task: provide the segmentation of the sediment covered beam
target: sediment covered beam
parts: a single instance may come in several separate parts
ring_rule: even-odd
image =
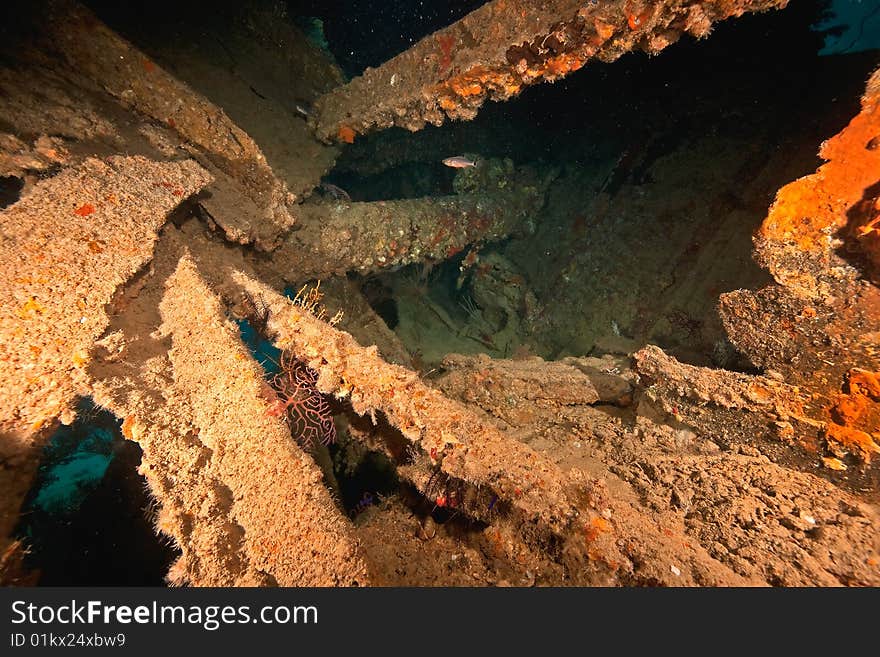
[[[701,37],[708,35],[714,22],[745,13],[784,7],[788,0],[611,0],[597,3],[584,0],[553,0],[537,3],[526,0],[493,0],[450,26],[423,39],[408,50],[317,100],[312,122],[320,139],[353,142],[355,135],[396,125],[417,131],[427,123],[439,125],[447,118],[471,120],[486,99],[506,100],[533,83],[558,80],[594,59],[609,62],[630,51],[641,50],[655,54],[674,42],[685,32]]]
[[[111,157],[104,161],[89,159],[33,186],[19,201],[0,212],[0,378],[0,501],[0,550],[14,525],[20,505],[39,460],[40,449],[56,418],[71,422],[76,396],[85,389],[83,370],[90,360],[89,349],[110,321],[106,309],[118,287],[133,275],[150,259],[159,228],[170,212],[184,199],[200,190],[210,181],[210,176],[193,161],[158,163],[139,157]]]
[[[349,524],[334,504],[313,459],[296,445],[283,421],[272,413],[262,369],[252,358],[221,303],[201,277],[174,228],[165,233],[150,274],[96,350],[89,374],[95,400],[124,419],[123,433],[143,447],[141,469],[158,504],[155,528],[175,541],[183,553],[167,575],[168,583],[207,586],[253,585],[318,586],[367,584],[367,575]]]
[[[507,412],[518,415],[520,403],[511,403],[510,400],[523,401],[529,412],[535,407],[545,407],[556,410],[569,405],[611,404],[625,406],[632,402],[633,385],[618,374],[603,372],[600,368],[602,361],[595,359],[569,357],[560,361],[545,361],[537,356],[526,359],[493,359],[484,354],[474,356],[449,353],[442,362],[445,373],[438,384],[441,389],[459,389],[464,391],[464,399],[485,409],[493,409],[498,416]]]
[[[498,240],[514,232],[530,215],[529,206],[511,204],[508,197],[450,196],[444,197],[358,203],[329,207],[325,205],[304,206],[301,212],[302,228],[290,234],[283,245],[272,254],[272,266],[288,280],[295,281],[339,275],[352,271],[363,273],[396,267],[425,260],[442,261],[457,254],[473,242]]]
[[[4,436],[29,436],[71,408],[75,394],[75,383],[88,359],[88,348],[109,322],[105,308],[117,288],[151,258],[158,230],[179,202],[208,185],[211,177],[193,161],[158,163],[139,157],[111,157],[105,161],[90,159],[36,185],[30,193],[0,213],[2,272],[0,287],[0,377],[5,382],[0,390],[0,429]]]
[[[779,380],[764,376],[756,376],[723,370],[715,370],[681,363],[655,346],[650,345],[633,354],[636,368],[644,383],[674,393],[678,398],[701,404],[730,409],[753,409],[765,407],[789,414],[796,414],[802,410],[802,402],[797,389]]]
[[[189,151],[214,176],[209,195],[202,202],[205,210],[226,232],[230,239],[243,243],[253,242],[260,248],[271,248],[279,237],[296,222],[289,209],[297,199],[270,168],[261,149],[248,134],[232,121],[222,109],[165,71],[151,59],[101,22],[92,12],[73,0],[46,0],[34,5],[36,28],[44,35],[46,51],[56,51],[67,64],[113,96],[125,107],[132,108],[177,133],[184,141],[178,147]]]

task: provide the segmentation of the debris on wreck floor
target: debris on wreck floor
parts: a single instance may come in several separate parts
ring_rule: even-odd
[[[880,586],[880,311],[877,227],[880,150],[880,69],[847,107],[809,104],[752,133],[765,117],[740,117],[737,127],[694,134],[646,120],[623,144],[600,144],[583,160],[482,155],[466,170],[430,172],[414,187],[437,193],[381,197],[323,180],[335,163],[372,181],[433,151],[409,155],[400,138],[363,137],[346,163],[346,143],[369,130],[473,118],[485,99],[506,100],[540,79],[560,79],[594,59],[610,63],[632,49],[658,54],[686,32],[705,38],[716,20],[785,6],[785,2],[548,3],[540,8],[496,0],[348,83],[326,50],[308,41],[279,2],[248,2],[205,19],[190,48],[178,39],[188,25],[157,14],[152,31],[104,3],[46,0],[20,10],[21,33],[5,23],[0,70],[0,493],[0,583],[41,584],[39,555],[31,553],[19,516],[61,425],[86,421],[84,398],[107,412],[131,450],[113,466],[150,493],[150,529],[170,557],[163,580],[171,586]],[[731,97],[696,102],[704,118]],[[715,179],[737,181],[753,173],[735,196]],[[788,8],[767,15],[784,25]]]
[[[682,365],[652,347],[636,354],[636,368],[629,369],[629,359],[612,357],[573,359],[551,364],[534,357],[521,361],[449,357],[449,371],[436,384],[451,397],[466,400],[514,435],[565,469],[578,469],[603,478],[609,497],[616,500],[604,530],[620,533],[638,525],[632,516],[651,519],[651,524],[676,544],[663,558],[683,572],[682,560],[701,544],[716,561],[743,578],[774,585],[877,584],[878,574],[872,565],[878,545],[876,508],[813,474],[814,467],[795,473],[784,463],[776,462],[750,443],[753,428],[771,424],[780,405],[791,404],[791,388],[776,380]],[[588,393],[580,399],[576,392],[586,387]]]

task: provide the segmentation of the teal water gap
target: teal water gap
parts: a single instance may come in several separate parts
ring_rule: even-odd
[[[164,585],[163,577],[178,553],[167,541],[154,533],[151,523],[154,503],[149,496],[145,479],[137,471],[142,453],[139,445],[122,437],[121,421],[86,398],[79,402],[76,421],[69,426],[60,426],[46,444],[35,480],[25,499],[16,533],[28,550],[26,566],[39,572],[39,585],[53,586],[62,585]]]

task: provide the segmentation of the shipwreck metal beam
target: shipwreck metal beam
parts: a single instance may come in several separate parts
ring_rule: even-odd
[[[255,243],[258,248],[271,249],[296,220],[290,211],[297,197],[270,167],[259,145],[219,107],[164,70],[151,59],[100,21],[91,11],[74,0],[45,0],[32,8],[45,51],[55,53],[71,68],[92,81],[120,102],[123,107],[133,109],[175,132],[185,141],[178,148],[189,152],[212,175],[213,180],[200,204],[225,231],[229,239],[242,243]],[[170,155],[178,155],[171,144]]]
[[[210,183],[209,174],[192,161],[158,163],[139,157],[116,157],[103,161],[91,158],[33,186],[20,200],[0,213],[0,404],[0,552],[6,548],[22,502],[39,462],[41,449],[57,417],[71,423],[76,396],[84,391],[83,371],[90,359],[89,348],[109,323],[109,305],[118,286],[134,275],[151,258],[159,229],[175,206]]]
[[[238,328],[229,322],[224,305],[199,273],[179,232],[170,227],[162,236],[152,266],[137,289],[130,289],[106,336],[93,351],[88,374],[94,400],[124,419],[122,430],[126,438],[138,442],[144,452],[140,468],[158,505],[154,524],[157,531],[171,538],[182,552],[166,576],[168,583],[201,586],[330,586],[368,583],[367,575],[351,525],[339,511],[321,480],[321,473],[311,456],[296,446],[284,421],[272,415],[262,370],[240,339]]]
[[[523,88],[541,81],[555,81],[584,66],[589,60],[613,61],[626,52],[640,50],[655,54],[676,41],[684,31],[701,38],[709,33],[714,22],[733,16],[787,6],[787,0],[609,0],[601,2],[586,0],[550,0],[538,4],[529,0],[493,0],[455,23],[419,41],[415,46],[317,100],[312,121],[318,137],[324,140],[352,141],[356,135],[397,125],[415,131],[430,123],[438,126],[447,118],[471,120],[486,99],[506,100],[518,94]]]
[[[151,258],[158,231],[174,208],[210,183],[210,176],[193,161],[158,163],[139,157],[113,157],[104,160],[90,159],[34,186],[22,199],[0,213],[0,272],[0,376],[4,383],[0,391],[0,435],[23,440],[35,434],[59,416],[69,415],[76,393],[76,384],[93,341],[109,323],[106,308],[118,286],[128,280]]]
[[[510,234],[526,217],[524,210],[518,211],[505,205],[504,197],[482,199],[474,196],[446,197],[350,204],[329,212],[326,206],[305,207],[301,212],[303,229],[291,233],[284,245],[272,254],[272,265],[290,281],[323,278],[352,271],[364,273],[430,259],[440,261],[457,254],[474,241],[498,239]]]
[[[500,239],[526,227],[543,203],[543,182],[530,185],[512,185],[509,192],[480,192],[450,196],[388,201],[303,205],[299,212],[301,228],[289,234],[283,245],[272,254],[270,267],[290,283],[356,271],[362,273],[391,268],[426,260],[442,261],[463,251],[469,244]]]

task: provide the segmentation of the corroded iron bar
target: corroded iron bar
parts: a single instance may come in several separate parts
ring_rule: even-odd
[[[471,120],[486,99],[507,100],[532,83],[559,80],[595,58],[609,63],[628,51],[643,50],[653,55],[676,41],[685,32],[701,38],[709,33],[713,23],[729,17],[786,6],[788,0],[549,0],[539,3],[528,0],[493,0],[451,25],[428,36],[408,50],[318,99],[312,123],[320,139],[352,142],[356,135],[397,125],[415,131],[427,124],[440,125],[447,118]]]
[[[328,211],[327,206],[304,207],[300,214],[303,220],[301,229],[290,234],[283,246],[272,254],[272,267],[290,281],[327,277],[353,271],[363,273],[396,267],[425,260],[444,260],[461,252],[471,243],[496,240],[508,236],[526,221],[529,215],[529,207],[511,207],[508,196],[485,197],[468,195],[340,205],[336,211]]]

